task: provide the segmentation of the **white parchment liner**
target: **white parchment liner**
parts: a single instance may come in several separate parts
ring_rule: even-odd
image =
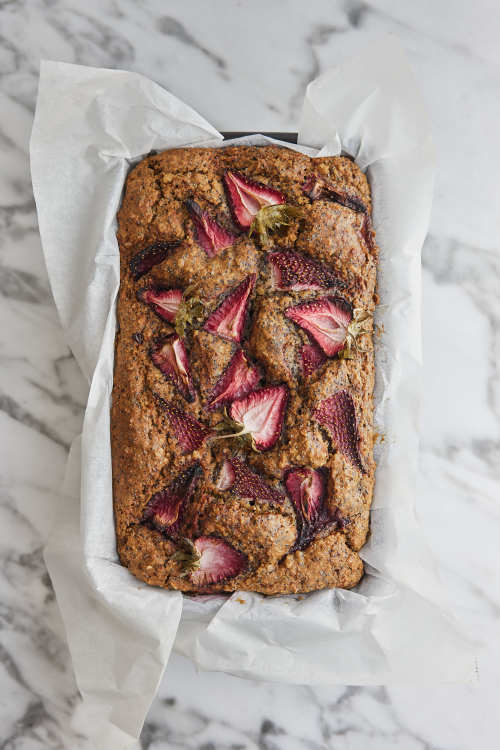
[[[321,75],[307,88],[299,131],[299,147],[282,144],[315,155],[351,154],[369,175],[373,196],[373,218],[380,250],[379,290],[382,304],[377,320],[385,332],[377,342],[376,426],[386,439],[377,449],[378,467],[369,541],[361,552],[368,572],[356,590],[328,590],[301,597],[264,597],[250,593],[196,600],[141,584],[119,565],[116,553],[112,505],[109,408],[112,388],[116,297],[119,284],[119,253],[116,238],[116,214],[128,168],[151,150],[194,145],[224,146],[221,135],[190,107],[139,74],[43,61],[36,112],[30,147],[32,176],[44,253],[54,297],[67,341],[91,385],[82,434],[71,448],[64,491],[51,508],[55,521],[44,553],[66,628],[77,681],[84,700],[77,720],[100,750],[134,746],[172,648],[192,658],[203,669],[227,671],[241,676],[294,683],[353,684],[468,680],[473,668],[473,653],[450,619],[414,514],[420,369],[420,251],[428,226],[432,194],[434,162],[428,122],[405,57],[392,39],[385,38],[364,49],[363,55]],[[237,142],[262,145],[270,140],[258,135]]]

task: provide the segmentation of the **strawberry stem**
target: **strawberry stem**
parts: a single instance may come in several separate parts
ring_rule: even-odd
[[[359,344],[359,338],[370,333],[370,329],[363,327],[365,323],[371,324],[373,316],[369,313],[358,308],[354,310],[353,319],[347,329],[345,346],[339,353],[339,358],[344,359],[352,359],[354,356],[354,352],[366,353],[371,350],[362,348]]]
[[[180,576],[185,577],[195,570],[199,569],[200,565],[201,556],[190,539],[183,539],[181,542],[181,548],[169,557],[172,561],[177,563],[180,569]]]
[[[239,437],[244,436],[242,435],[250,434],[250,430],[249,429],[244,427],[240,432],[227,434],[219,435],[212,438],[213,441],[218,440],[226,438]]]
[[[276,205],[268,205],[261,207],[255,216],[250,227],[249,234],[250,238],[256,232],[262,245],[265,246],[269,243],[269,237],[268,232],[272,232],[284,226],[290,225],[295,219],[303,218],[304,214],[303,210],[298,207],[283,203]]]

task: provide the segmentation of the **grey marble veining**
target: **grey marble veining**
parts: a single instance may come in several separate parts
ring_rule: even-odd
[[[27,155],[40,58],[135,70],[149,76],[192,105],[221,129],[295,130],[306,82],[372,36],[383,31],[396,34],[406,47],[432,118],[439,163],[431,230],[423,251],[423,320],[424,354],[421,467],[417,511],[441,564],[441,577],[459,618],[478,645],[480,683],[468,686],[310,688],[256,683],[221,674],[198,673],[186,659],[173,656],[143,731],[142,744],[150,750],[282,750],[387,750],[473,750],[499,747],[500,721],[497,706],[500,653],[497,647],[500,621],[500,491],[500,214],[495,207],[500,160],[498,125],[500,118],[500,10],[496,0],[442,0],[414,3],[391,0],[320,0],[310,3],[276,0],[135,2],[128,0],[0,0],[0,426],[2,442],[0,478],[0,742],[1,750],[87,749],[84,728],[71,723],[79,702],[63,630],[42,555],[40,536],[25,514],[26,505],[39,505],[60,486],[69,445],[81,427],[88,386],[63,341],[41,256]],[[49,528],[51,521],[41,510],[36,527]]]

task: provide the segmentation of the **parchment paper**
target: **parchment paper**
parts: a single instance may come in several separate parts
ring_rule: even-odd
[[[77,680],[84,701],[76,720],[100,750],[134,746],[172,648],[192,658],[203,669],[227,671],[242,676],[293,683],[356,684],[469,680],[473,670],[473,651],[452,622],[414,515],[420,367],[420,251],[428,225],[435,165],[428,123],[404,55],[393,40],[385,38],[367,48],[357,58],[323,74],[307,87],[297,149],[325,156],[348,152],[368,174],[373,194],[373,219],[381,252],[379,282],[381,305],[377,322],[385,331],[377,343],[376,426],[386,439],[377,449],[378,463],[370,538],[362,553],[367,572],[357,589],[322,591],[303,597],[265,597],[248,593],[195,599],[143,585],[118,564],[113,523],[109,423],[115,331],[115,301],[119,283],[119,256],[115,218],[128,168],[151,150],[194,145],[224,146],[221,135],[201,116],[159,86],[138,74],[43,61],[30,151],[33,182],[44,254],[56,304],[69,345],[91,385],[82,436],[75,441],[69,457],[67,475],[45,556],[66,628]],[[270,140],[258,135],[239,142],[261,144]]]

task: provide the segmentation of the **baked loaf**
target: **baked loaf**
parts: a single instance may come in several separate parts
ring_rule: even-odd
[[[138,578],[152,585],[189,592],[230,592],[238,589],[271,594],[298,593],[332,587],[353,587],[364,573],[358,552],[367,538],[375,468],[373,457],[373,312],[376,301],[377,252],[370,221],[371,202],[367,179],[353,162],[343,157],[313,159],[287,148],[269,146],[171,150],[144,158],[129,174],[117,224],[121,266],[111,423],[114,505],[118,553],[122,563]]]

